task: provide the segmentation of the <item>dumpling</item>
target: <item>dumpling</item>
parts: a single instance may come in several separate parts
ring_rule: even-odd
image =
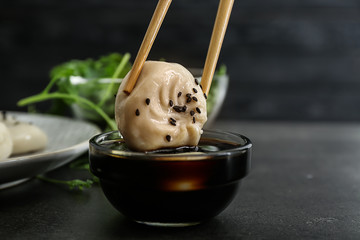
[[[13,144],[10,134],[7,128],[4,123],[0,122],[0,161],[2,161],[8,158],[12,152]]]
[[[180,64],[157,61],[146,61],[138,78],[135,86],[130,95],[123,92],[124,85],[128,78],[129,73],[123,81],[119,88],[116,99],[115,110],[115,118],[120,132],[123,136],[126,143],[129,148],[137,151],[149,151],[164,148],[171,148],[183,146],[196,146],[199,142],[203,126],[207,120],[206,99],[201,87],[190,72]]]

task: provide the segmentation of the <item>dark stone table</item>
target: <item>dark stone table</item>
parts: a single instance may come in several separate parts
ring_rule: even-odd
[[[251,173],[244,179],[239,193],[232,204],[219,216],[200,225],[186,228],[153,228],[130,222],[109,204],[97,185],[82,192],[69,190],[65,187],[44,182],[34,179],[15,187],[0,191],[0,239],[159,239],[360,239],[360,125],[353,123],[305,123],[283,122],[235,122],[223,121],[216,124],[214,128],[242,133],[253,140],[253,164]],[[74,170],[66,166],[47,174],[47,176],[60,179],[85,178],[90,176],[86,171]]]

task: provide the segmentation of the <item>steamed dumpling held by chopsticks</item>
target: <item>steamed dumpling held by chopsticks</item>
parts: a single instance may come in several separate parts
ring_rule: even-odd
[[[119,131],[123,136],[128,148],[138,151],[150,151],[163,148],[172,148],[184,146],[196,146],[199,142],[203,126],[207,120],[206,109],[206,97],[198,83],[190,72],[185,68],[179,64],[155,61],[146,61],[138,78],[135,86],[130,95],[123,92],[124,86],[128,78],[129,73],[124,79],[118,91],[115,106],[115,117]]]

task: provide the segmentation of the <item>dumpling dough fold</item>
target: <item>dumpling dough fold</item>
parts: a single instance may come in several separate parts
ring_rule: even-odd
[[[141,72],[134,88],[130,95],[123,92],[124,85],[128,79],[129,73],[124,79],[118,90],[115,106],[115,118],[120,132],[129,148],[138,151],[150,151],[162,148],[170,148],[184,146],[194,146],[198,144],[202,132],[202,128],[207,119],[206,110],[206,98],[200,86],[191,73],[185,68],[179,64],[156,61],[146,61]]]

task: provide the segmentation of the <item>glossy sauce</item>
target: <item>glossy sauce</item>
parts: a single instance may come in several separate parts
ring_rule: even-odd
[[[145,222],[164,222],[173,223],[202,221],[217,215],[229,204],[235,195],[241,178],[247,174],[249,166],[249,156],[245,153],[221,156],[215,159],[211,155],[199,160],[168,160],[149,160],[139,159],[135,157],[97,156],[96,152],[91,152],[91,171],[100,178],[101,185],[105,194],[111,203],[121,212],[133,220]],[[198,147],[184,147],[176,149],[161,149],[155,153],[178,153],[182,154],[187,152],[199,154],[231,149],[238,145],[234,143],[221,141],[213,139],[202,139]],[[125,143],[116,141],[105,144],[107,148],[127,151]]]

